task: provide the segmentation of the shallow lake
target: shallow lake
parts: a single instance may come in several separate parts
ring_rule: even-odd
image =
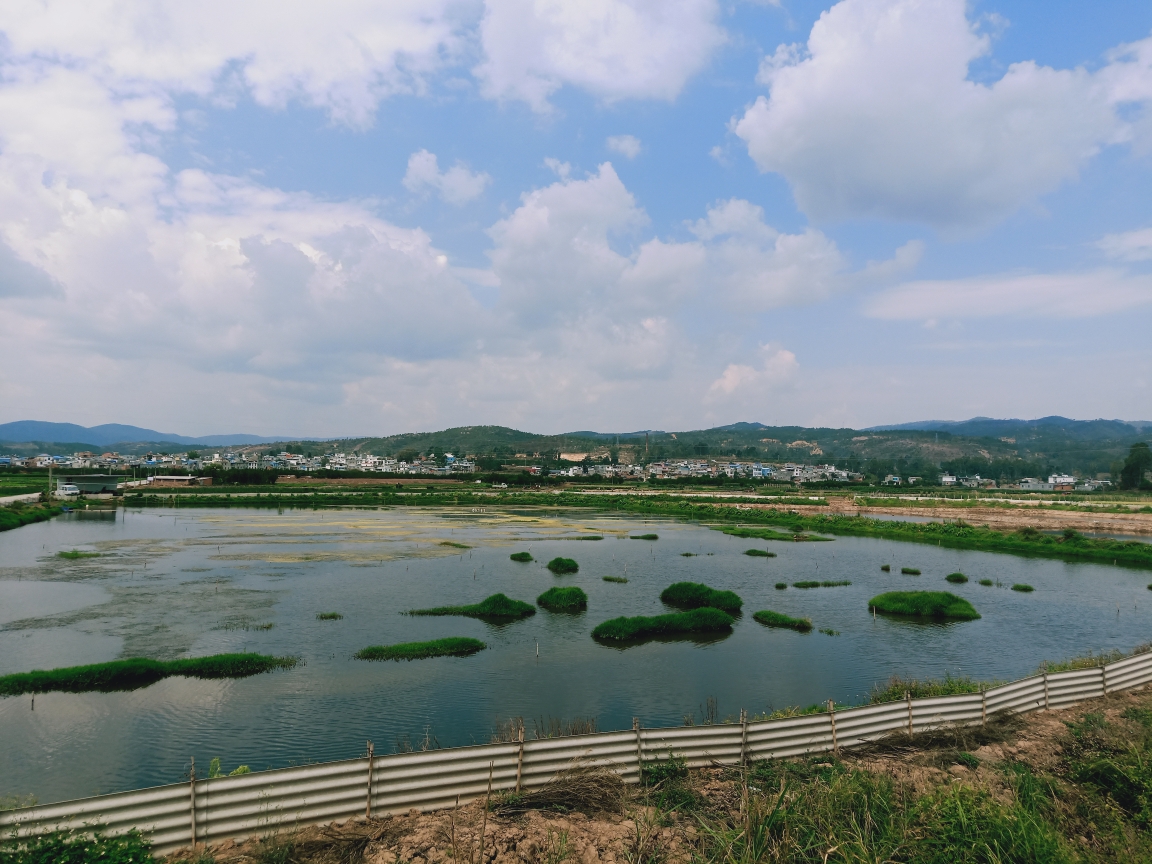
[[[361,756],[370,738],[380,754],[427,739],[445,747],[488,741],[498,723],[523,715],[528,731],[555,718],[595,718],[600,729],[680,724],[715,696],[720,718],[827,700],[858,702],[893,674],[921,677],[950,673],[1004,681],[1031,674],[1042,661],[1115,648],[1126,650],[1152,638],[1152,597],[1149,572],[856,538],[800,543],[733,538],[695,523],[578,511],[433,509],[286,511],[233,509],[120,511],[112,520],[68,516],[0,534],[0,674],[138,656],[161,658],[239,651],[297,655],[306,662],[294,669],[233,681],[166,680],[133,693],[37,695],[0,699],[0,796],[33,794],[44,802],[179,781],[194,755],[199,771],[218,755],[226,770],[245,763],[254,770]],[[622,649],[599,645],[588,636],[594,625],[613,616],[665,613],[658,595],[669,583],[696,580],[741,594],[745,612],[730,636],[710,641],[655,641]],[[469,618],[404,616],[407,609],[476,602],[497,591],[528,601],[554,585],[580,585],[590,596],[586,614],[547,613],[500,627]],[[924,625],[870,616],[867,599],[884,590],[948,589],[972,601],[983,619],[950,625]],[[470,635],[490,646],[473,657],[385,663],[357,661],[352,655],[363,646]],[[805,618],[840,635],[768,629],[751,620],[751,612],[766,608]],[[581,568],[574,576],[554,577],[542,564],[555,556],[576,558]],[[847,587],[775,590],[775,582],[851,579]],[[509,554],[525,549],[538,559],[529,565],[509,561]],[[943,576],[960,569],[971,582],[951,587]],[[61,559],[58,551],[99,552],[99,557]],[[1031,595],[1007,590],[1016,581],[1034,585]],[[747,557],[748,548],[770,549],[775,558]],[[899,575],[901,565],[921,569],[920,577]],[[316,620],[326,611],[341,612],[342,621]],[[606,576],[627,576],[627,585],[604,582]],[[628,539],[652,531],[657,541]]]

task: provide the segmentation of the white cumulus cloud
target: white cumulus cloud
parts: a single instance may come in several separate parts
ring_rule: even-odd
[[[641,151],[641,141],[633,135],[619,135],[617,136],[611,136],[606,139],[606,145],[609,150],[620,154],[629,159],[634,159]]]
[[[725,41],[725,33],[715,22],[719,7],[715,0],[591,0],[575,3],[564,0],[488,0],[480,31],[485,58],[474,71],[490,98],[523,100],[540,112],[550,109],[548,98],[564,85],[576,86],[608,101],[635,98],[674,99],[689,78],[706,66],[714,50]]]
[[[762,64],[759,80],[769,88],[732,126],[761,171],[780,173],[790,182],[800,208],[816,219],[875,217],[923,222],[945,228],[981,226],[999,219],[1077,176],[1084,164],[1104,146],[1136,136],[1136,126],[1122,120],[1116,106],[1150,99],[1152,42],[1124,46],[1098,74],[1077,69],[1054,69],[1028,61],[1011,64],[1001,78],[986,84],[969,78],[970,65],[990,52],[991,42],[966,16],[966,0],[843,0],[818,18],[805,45],[782,46]]]
[[[429,189],[435,189],[446,202],[458,205],[466,203],[480,196],[491,181],[491,177],[485,172],[470,172],[467,167],[458,161],[453,167],[445,171],[440,171],[436,155],[424,149],[410,155],[403,183],[406,188],[415,193],[419,193]]]
[[[762,346],[761,350],[762,356],[760,365],[729,364],[721,375],[711,384],[709,396],[713,399],[731,397],[735,395],[763,395],[790,383],[794,380],[799,371],[799,364],[794,353],[788,350],[771,346]]]

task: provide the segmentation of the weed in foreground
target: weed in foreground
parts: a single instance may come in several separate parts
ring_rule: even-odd
[[[27,839],[11,838],[0,842],[0,864],[86,864],[98,862],[110,864],[152,864],[153,860],[150,850],[151,843],[137,831],[113,837],[97,833],[92,836],[64,831],[57,831]]]

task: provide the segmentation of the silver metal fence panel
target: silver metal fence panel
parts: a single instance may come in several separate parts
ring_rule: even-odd
[[[374,776],[374,812],[399,813],[412,809],[428,811],[454,806],[457,800],[463,804],[485,796],[491,771],[493,792],[514,789],[519,744],[486,745],[396,755],[377,758]]]
[[[837,743],[842,748],[851,747],[882,738],[895,732],[907,730],[907,705],[903,702],[863,706],[836,713]]]
[[[691,768],[703,767],[716,762],[727,764],[739,764],[741,755],[742,727],[737,724],[721,724],[717,725],[640,730],[643,744],[643,756],[644,760],[665,759],[673,755],[684,758]]]
[[[914,732],[923,732],[949,725],[979,723],[982,718],[983,695],[978,693],[924,698],[912,700],[912,720]]]
[[[236,776],[197,781],[197,838],[202,841],[215,842],[342,820],[364,813],[367,802],[368,782],[368,759],[356,759]]]
[[[110,835],[119,835],[135,828],[149,835],[158,846],[174,849],[191,841],[191,792],[188,784],[181,783],[27,808],[0,813],[0,833],[7,833],[15,829],[21,837],[60,829],[83,830],[98,829]]]
[[[1000,711],[1010,711],[1016,713],[1024,713],[1043,708],[1043,678],[1036,676],[986,690],[987,713],[991,715]]]
[[[1102,670],[1098,667],[1050,674],[1047,679],[1047,702],[1049,708],[1057,708],[1071,705],[1084,700],[1104,695]]]
[[[1147,653],[1124,659],[1105,666],[1105,673],[1108,692],[1133,688],[1142,686],[1152,681],[1152,653]]]
[[[608,767],[617,772],[625,782],[635,783],[639,780],[636,735],[633,730],[526,741],[522,769],[522,788],[526,790],[541,788],[560,771],[570,766],[577,760],[583,764]]]
[[[753,723],[748,724],[748,759],[768,759],[804,755],[809,753],[826,752],[832,749],[831,721],[828,714],[815,714],[806,716]]]

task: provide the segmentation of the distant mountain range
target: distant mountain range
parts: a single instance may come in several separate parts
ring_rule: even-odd
[[[935,420],[871,427],[862,431],[939,431],[961,436],[1001,438],[1008,437],[1032,437],[1036,435],[1057,433],[1079,440],[1113,440],[1139,434],[1152,426],[1152,421],[1129,421],[1098,419],[1085,421],[1075,420],[1060,416],[1049,416],[1032,420],[977,417],[962,421],[943,421]]]
[[[189,446],[216,446],[270,443],[285,440],[285,436],[269,437],[246,434],[215,435],[192,437],[121,424],[105,424],[87,428],[76,424],[26,420],[0,424],[0,441],[11,442],[79,443],[102,447],[125,443],[152,443],[179,444]]]

